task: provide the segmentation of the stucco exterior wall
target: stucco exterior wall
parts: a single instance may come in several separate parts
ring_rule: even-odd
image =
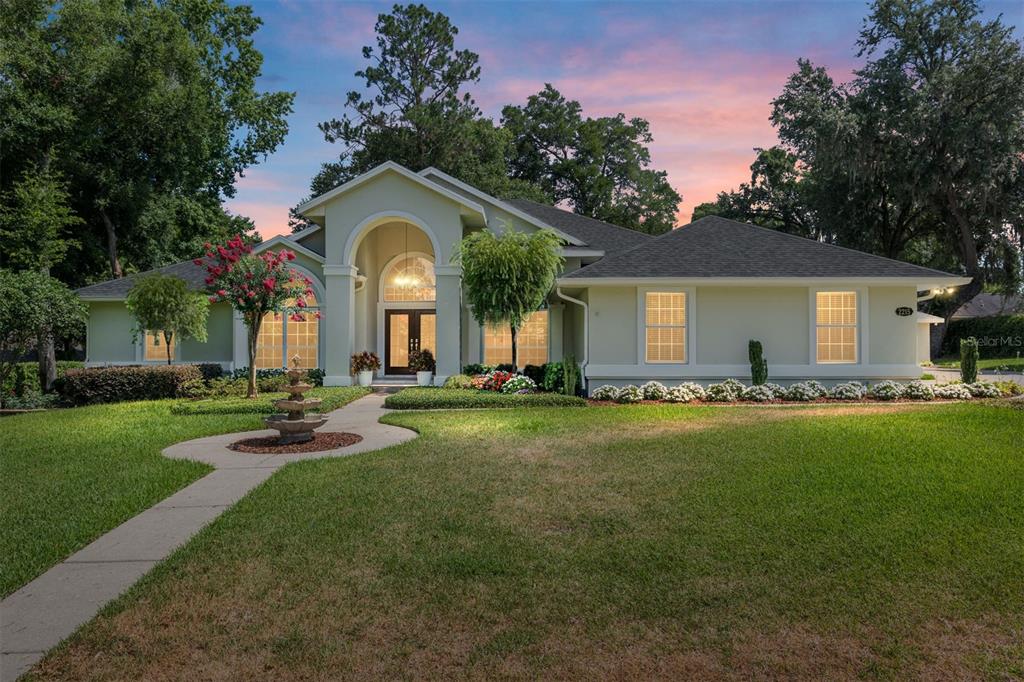
[[[134,322],[123,301],[113,302],[92,302],[88,303],[89,317],[87,325],[86,350],[86,364],[128,364],[136,362],[136,346],[133,340],[133,332]]]
[[[869,331],[868,361],[872,364],[918,364],[917,349],[917,322],[912,314],[903,318],[895,313],[898,307],[908,307],[912,310],[917,310],[916,287],[871,287],[868,291],[869,309],[868,321]]]
[[[231,307],[224,303],[218,303],[210,306],[207,324],[208,340],[204,343],[193,340],[185,340],[180,345],[180,353],[179,358],[181,362],[215,362],[225,364],[232,362],[232,331],[233,311]]]
[[[743,364],[748,362],[748,343],[752,339],[761,341],[768,361],[777,364],[805,364],[809,356],[809,313],[808,292],[806,287],[765,287],[761,288],[713,287],[698,287],[691,308],[690,322],[696,334],[695,364]]]
[[[637,356],[637,330],[636,287],[597,287],[589,289],[590,341],[589,363],[603,365],[635,365]]]

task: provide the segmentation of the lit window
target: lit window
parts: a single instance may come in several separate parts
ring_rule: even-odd
[[[645,297],[646,353],[646,362],[651,363],[677,362],[686,363],[686,294],[682,292],[647,292]]]
[[[417,302],[424,301],[434,301],[436,295],[434,265],[429,259],[418,256],[410,256],[396,262],[386,273],[384,280],[383,300],[388,302],[411,301]]]
[[[146,333],[145,340],[145,351],[144,360],[149,361],[162,362],[166,363],[168,359],[168,347],[163,332],[159,331],[151,331]],[[170,355],[173,361],[175,350],[175,340],[173,336],[169,345]]]
[[[529,315],[517,334],[517,352],[519,369],[528,365],[544,365],[548,360],[548,310],[540,310]],[[484,363],[489,365],[508,364],[512,363],[511,331],[507,324],[497,326],[489,326],[484,329]]]
[[[318,352],[319,320],[312,315],[317,311],[315,296],[306,296],[306,319],[302,321],[289,320],[287,313],[270,313],[264,317],[257,340],[256,358],[255,363],[257,369],[267,369],[291,367],[290,359],[296,354],[300,355],[299,367],[306,369],[316,368],[318,364]],[[295,300],[289,300],[286,305],[293,306]]]
[[[816,357],[818,363],[855,363],[857,359],[857,292],[816,292]]]

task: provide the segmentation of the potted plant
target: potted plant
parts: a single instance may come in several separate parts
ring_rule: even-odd
[[[432,354],[428,349],[411,351],[408,360],[410,369],[416,371],[417,383],[420,386],[430,386],[432,381],[432,377],[436,364]]]
[[[357,383],[361,386],[371,386],[373,378],[373,372],[381,368],[381,364],[380,359],[374,352],[364,351],[352,355],[351,360],[351,372],[357,376]]]

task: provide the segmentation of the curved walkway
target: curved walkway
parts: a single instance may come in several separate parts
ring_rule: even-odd
[[[265,430],[219,435],[181,442],[162,451],[169,458],[197,460],[214,466],[216,470],[113,529],[0,602],[0,682],[16,679],[48,651],[93,617],[106,603],[120,595],[152,568],[281,467],[295,461],[332,457],[343,457],[403,443],[418,436],[414,431],[379,423],[379,418],[391,410],[383,409],[384,394],[370,394],[328,414],[328,420],[321,431],[345,431],[362,435],[363,441],[338,450],[280,455],[244,454],[227,449],[227,445],[243,438],[275,435],[277,431]]]

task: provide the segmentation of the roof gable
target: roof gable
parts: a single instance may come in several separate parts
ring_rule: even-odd
[[[567,275],[565,279],[612,278],[914,278],[920,280],[950,279],[958,277],[948,273],[862,252],[716,216],[709,216],[655,238],[626,251],[610,256]]]

